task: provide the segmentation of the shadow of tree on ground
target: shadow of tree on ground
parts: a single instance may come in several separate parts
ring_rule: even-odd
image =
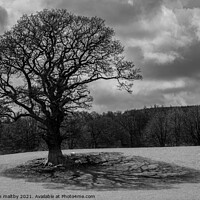
[[[124,156],[120,153],[92,153],[88,154],[79,154],[66,156],[72,165],[65,167],[61,165],[59,166],[44,166],[44,159],[37,159],[30,161],[25,164],[12,169],[6,170],[3,174],[8,177],[15,178],[24,178],[28,181],[33,182],[43,182],[45,188],[52,189],[61,189],[68,188],[66,189],[107,190],[132,189],[137,190],[150,190],[169,189],[177,186],[175,184],[186,183],[200,183],[200,172],[196,170],[166,163],[153,161],[146,158],[134,156],[130,157]]]

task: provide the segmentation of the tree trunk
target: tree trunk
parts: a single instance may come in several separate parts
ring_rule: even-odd
[[[64,164],[64,157],[61,150],[61,144],[55,143],[57,144],[52,145],[48,145],[49,152],[48,153],[48,163],[52,163],[53,165]]]
[[[45,140],[48,146],[48,151],[49,149],[48,156],[48,162],[46,163],[52,163],[54,165],[62,164],[66,163],[63,161],[65,160],[61,150],[61,147],[62,139],[60,135],[59,126],[56,127],[54,123],[54,126],[52,126],[48,127],[49,131],[48,130],[47,136]]]
[[[130,139],[130,147],[134,147],[134,139],[133,134],[135,134],[131,131],[130,133],[129,131]]]

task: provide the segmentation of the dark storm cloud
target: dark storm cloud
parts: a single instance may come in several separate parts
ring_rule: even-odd
[[[1,34],[4,30],[6,25],[7,25],[8,15],[6,9],[0,6],[0,32]]]
[[[51,0],[46,0],[45,2],[47,7],[51,8],[55,6],[57,8],[65,8],[77,14],[89,16],[97,16],[101,17],[106,20],[107,23],[115,25],[116,24],[120,24],[129,23],[132,19],[135,15],[136,17],[139,10],[133,10],[133,7],[126,3],[120,3],[120,1],[116,0],[117,1],[97,0],[59,0],[55,1]]]
[[[52,8],[65,8],[69,10],[78,14],[90,16],[98,16],[106,20],[107,23],[114,26],[125,25],[133,22],[138,20],[142,17],[153,17],[158,11],[162,1],[160,0],[147,0],[133,1],[133,3],[128,3],[128,0],[73,0],[56,0],[58,1],[50,0],[43,0],[44,4],[45,7]]]
[[[59,0],[55,1],[51,0],[44,0],[45,7],[54,8],[65,8],[78,14],[90,16],[94,16],[96,15],[105,19],[107,23],[115,27],[116,34],[123,42],[130,39],[141,40],[136,46],[126,46],[126,52],[129,59],[135,60],[135,63],[142,67],[144,77],[148,79],[175,79],[181,77],[187,77],[197,75],[200,70],[198,67],[199,59],[198,53],[200,49],[200,47],[198,43],[193,46],[178,46],[174,44],[179,40],[179,36],[173,41],[168,41],[167,39],[161,44],[152,43],[153,49],[150,49],[149,53],[155,53],[159,52],[158,57],[162,54],[166,57],[172,56],[172,62],[163,62],[161,63],[151,59],[145,60],[145,49],[142,45],[143,40],[146,40],[147,44],[160,37],[161,34],[172,34],[173,38],[173,26],[171,31],[169,26],[176,22],[177,26],[184,27],[189,26],[190,21],[188,15],[185,16],[185,12],[176,14],[177,13],[170,13],[171,9],[162,11],[162,6],[170,7],[169,5],[175,6],[178,1],[154,0],[142,0],[132,1],[132,3],[128,3],[128,1],[112,0]],[[198,1],[183,1],[183,6],[196,5]],[[177,17],[178,22],[175,21],[173,17]],[[174,54],[180,56],[173,58]],[[162,16],[164,21],[159,21]],[[163,12],[169,12],[167,14]],[[167,22],[168,24],[164,27]]]
[[[149,79],[166,80],[170,80],[178,78],[189,78],[195,79],[200,77],[200,58],[199,54],[200,50],[200,42],[197,42],[197,43],[184,48],[179,52],[181,56],[181,57],[176,59],[172,62],[161,64],[156,63],[153,61],[149,61],[145,64],[144,77],[148,78]]]
[[[195,8],[200,8],[200,1],[198,0],[185,0],[184,3],[184,7],[187,8],[192,8],[190,9]]]

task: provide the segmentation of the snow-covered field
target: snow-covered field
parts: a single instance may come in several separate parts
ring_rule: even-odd
[[[95,198],[90,198],[97,200],[105,200],[109,199],[118,200],[182,200],[200,200],[200,183],[196,183],[180,184],[174,185],[172,189],[152,190],[124,190],[112,191],[76,190],[68,190],[60,188],[58,184],[54,184],[27,182],[22,179],[13,179],[5,177],[0,175],[0,199],[18,199],[11,196],[13,198],[6,198],[2,195],[15,195],[19,200],[20,195],[31,195],[34,200],[36,195],[54,195],[54,197],[59,194],[61,198],[53,198],[56,199],[71,199],[66,197],[69,195],[95,195]],[[82,152],[80,153],[93,152],[121,152],[127,155],[134,155],[146,157],[154,160],[177,164],[181,166],[189,167],[195,169],[200,170],[200,147],[171,147],[169,148],[147,148],[109,149],[75,150],[73,152]],[[5,155],[0,156],[0,171],[9,167],[13,167],[17,165],[25,162],[32,159],[47,156],[47,152],[34,152],[30,153],[25,153]],[[64,153],[68,153],[73,151],[68,150],[65,150]],[[61,195],[66,195],[65,198],[63,197]],[[41,198],[44,199],[51,199],[49,198]],[[29,199],[27,198],[20,198],[23,199]],[[30,196],[23,196],[28,197]]]

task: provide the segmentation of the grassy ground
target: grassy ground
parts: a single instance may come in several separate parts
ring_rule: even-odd
[[[106,190],[116,190],[123,189],[128,190],[132,189],[137,190],[163,189],[172,188],[174,184],[181,183],[200,183],[200,171],[167,163],[155,161],[145,158],[137,156],[124,156],[123,154],[115,152],[107,152],[101,153],[95,152],[97,153],[90,153],[66,155],[66,159],[69,164],[65,166],[61,165],[55,166],[51,165],[47,166],[45,164],[45,158],[41,158],[32,160],[13,168],[6,170],[2,175],[13,178],[23,178],[27,181],[31,182],[62,183],[63,185],[63,189],[79,189]]]
[[[138,188],[129,188],[128,190],[124,190],[124,188],[118,188],[118,191],[111,189],[107,188],[106,190],[98,190],[98,188],[88,188],[84,189],[76,186],[70,190],[65,190],[62,183],[43,182],[43,183],[26,182],[24,179],[14,179],[0,176],[0,195],[11,194],[19,195],[24,194],[31,194],[34,200],[35,195],[43,194],[60,195],[64,194],[73,195],[79,195],[77,194],[86,195],[95,195],[96,199],[143,199],[179,199],[183,200],[190,199],[200,199],[200,194],[199,190],[200,184],[196,181],[194,176],[193,181],[189,181],[183,182],[180,184],[173,183],[173,187],[167,188],[152,188],[148,189],[138,190]],[[195,169],[200,171],[200,161],[199,157],[200,153],[200,147],[180,147],[178,148],[156,148],[124,149],[110,149],[88,150],[77,150],[74,152],[80,152],[84,153],[93,152],[120,152],[127,156],[142,156],[154,160],[155,162],[162,161],[172,164],[176,164],[183,167],[187,167]],[[10,155],[0,156],[0,169],[1,171],[15,166],[24,163],[29,160],[36,159],[42,157],[44,157],[48,154],[45,152],[35,152],[31,153],[15,154]],[[72,151],[65,151],[65,153],[69,153]]]

